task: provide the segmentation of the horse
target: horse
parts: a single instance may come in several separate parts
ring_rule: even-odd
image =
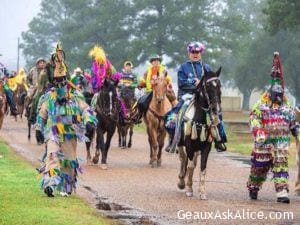
[[[149,104],[149,108],[143,116],[143,120],[146,125],[148,137],[148,141],[150,146],[150,159],[149,163],[153,169],[156,165],[157,167],[161,166],[162,161],[161,157],[162,153],[162,149],[164,145],[164,141],[167,133],[164,127],[164,122],[163,124],[165,114],[171,109],[171,104],[166,96],[167,92],[167,87],[166,74],[158,74],[157,79],[153,80],[152,94],[152,98]]]
[[[96,112],[98,122],[96,130],[96,150],[95,155],[92,160],[94,164],[98,164],[100,153],[101,149],[101,169],[107,169],[107,156],[111,141],[111,139],[116,129],[117,124],[119,119],[120,107],[120,103],[118,99],[115,81],[111,80],[113,79],[106,78],[103,83],[103,86],[100,88],[98,98],[97,98],[95,110]],[[104,140],[104,136],[106,133],[106,140]],[[88,157],[90,157],[89,153],[88,151]]]
[[[21,119],[22,119],[23,114],[25,106],[24,107],[25,102],[25,98],[27,95],[27,93],[25,85],[22,83],[17,83],[16,86],[17,84],[16,90],[14,92],[13,96],[16,103],[17,109]]]
[[[219,136],[217,126],[220,122],[218,115],[221,110],[221,84],[219,78],[221,71],[221,66],[216,72],[204,70],[204,74],[201,79],[195,91],[193,102],[187,106],[186,110],[182,113],[183,125],[180,129],[181,135],[177,148],[178,154],[179,152],[180,166],[179,181],[177,185],[179,189],[184,189],[187,185],[186,194],[189,197],[193,196],[193,190],[192,186],[193,182],[193,176],[194,170],[197,164],[197,159],[198,155],[201,155],[200,166],[200,172],[199,189],[200,199],[207,200],[205,189],[205,181],[207,162],[211,148],[213,139],[221,140]],[[185,177],[187,177],[187,181],[185,184]],[[207,116],[210,118],[208,122]]]
[[[7,102],[5,92],[3,86],[3,82],[4,81],[0,80],[0,129],[2,128],[4,117],[6,113],[7,109]]]
[[[124,101],[125,107],[127,114],[122,120],[120,119],[117,125],[118,135],[119,136],[118,141],[119,147],[124,148],[122,149],[128,148],[126,147],[131,148],[132,144],[132,140],[133,132],[134,122],[131,118],[133,113],[133,105],[135,104],[136,100],[135,96],[134,89],[126,87],[120,89],[120,96],[123,101]],[[127,145],[127,136],[129,130],[129,140]]]

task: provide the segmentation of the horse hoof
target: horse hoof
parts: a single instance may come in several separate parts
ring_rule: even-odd
[[[130,148],[131,148],[132,145],[130,144],[129,143],[127,147]]]
[[[161,162],[162,164],[161,160],[158,160],[157,163],[157,167],[161,167]]]
[[[94,164],[98,164],[99,160],[99,157],[95,157],[94,155],[92,162],[93,161]]]
[[[208,199],[205,193],[201,193],[199,197],[200,197],[200,200],[208,200]]]
[[[105,170],[109,169],[108,168],[107,164],[103,164],[103,162],[100,166],[101,169]]]
[[[182,181],[180,180],[177,185],[177,187],[181,190],[183,190],[185,188],[185,184],[184,180]]]
[[[186,196],[188,197],[192,197],[193,195],[193,191],[186,191]]]
[[[91,158],[88,158],[87,161],[86,165],[87,164],[88,165],[92,165]]]

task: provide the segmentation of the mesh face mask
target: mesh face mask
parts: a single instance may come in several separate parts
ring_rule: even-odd
[[[270,97],[273,103],[281,104],[283,100],[283,95],[284,91],[281,85],[277,84],[276,84],[272,86],[270,90]]]

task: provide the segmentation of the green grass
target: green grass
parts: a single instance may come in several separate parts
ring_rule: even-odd
[[[113,222],[103,218],[97,213],[96,209],[91,208],[79,198],[75,196],[65,197],[57,196],[53,198],[48,198],[40,188],[40,182],[37,176],[37,173],[33,167],[24,161],[24,159],[14,153],[4,142],[0,140],[0,225],[34,225],[41,224],[46,225],[61,224],[65,225],[112,224]]]

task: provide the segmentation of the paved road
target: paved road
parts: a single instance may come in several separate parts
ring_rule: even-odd
[[[296,168],[290,168],[291,204],[288,205],[276,203],[276,200],[273,183],[268,179],[259,195],[259,200],[255,201],[249,200],[245,184],[249,173],[248,159],[239,155],[230,153],[217,153],[214,149],[209,157],[207,179],[207,188],[208,200],[204,201],[195,196],[187,199],[184,192],[177,189],[177,181],[179,161],[177,155],[163,153],[163,162],[161,168],[152,168],[148,165],[149,159],[149,154],[147,138],[144,134],[134,134],[132,150],[118,149],[116,135],[113,139],[108,158],[109,170],[103,170],[98,166],[89,166],[85,164],[85,149],[83,144],[79,144],[78,154],[82,161],[84,172],[79,178],[79,186],[76,194],[86,199],[92,207],[98,208],[100,212],[110,217],[120,219],[130,224],[263,224],[300,224],[300,197],[294,196],[294,182],[296,175]],[[31,142],[27,140],[27,130],[25,121],[15,122],[11,117],[6,117],[3,128],[0,132],[0,136],[4,138],[15,150],[36,166],[38,165],[43,151],[42,147],[36,145],[34,138]],[[197,172],[195,175],[194,190],[197,190],[199,176]],[[288,214],[292,215],[294,219],[287,219]],[[260,217],[261,215],[264,219],[254,219]]]

